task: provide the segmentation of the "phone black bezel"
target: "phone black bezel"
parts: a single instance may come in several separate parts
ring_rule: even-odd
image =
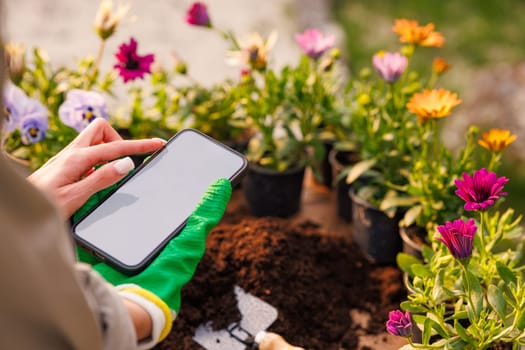
[[[242,166],[228,179],[231,183],[232,187],[238,184],[246,173],[248,168],[248,162],[245,156],[239,152],[203,133],[195,129],[189,128],[185,128],[178,132],[168,140],[164,146],[155,152],[145,161],[126,177],[111,191],[72,225],[71,230],[72,235],[75,241],[82,249],[86,250],[97,259],[110,265],[121,272],[127,275],[134,275],[139,273],[145,269],[163,249],[169,241],[178,235],[186,225],[187,218],[150,253],[140,262],[135,265],[128,265],[124,263],[87,241],[77,235],[75,230],[77,226],[104,202],[110,198],[117,190],[123,186],[133,177],[140,173],[143,168],[163,151],[174,140],[183,133],[193,132],[218,145],[242,159]]]

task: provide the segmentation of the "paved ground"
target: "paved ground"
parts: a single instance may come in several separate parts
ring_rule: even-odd
[[[225,52],[228,46],[218,33],[208,30],[187,25],[184,20],[184,14],[192,1],[142,0],[129,0],[131,7],[130,13],[114,37],[109,39],[101,67],[111,67],[118,45],[132,36],[139,42],[139,53],[154,53],[164,65],[172,64],[171,53],[175,52],[189,62],[190,72],[194,78],[205,84],[220,81],[226,77],[235,77],[239,72],[225,63]],[[88,54],[95,55],[99,42],[92,25],[98,5],[98,1],[64,0],[49,0],[43,1],[25,0],[5,1],[7,12],[7,26],[8,39],[25,44],[28,49],[36,45],[46,49],[52,61],[58,64],[73,64],[75,60]],[[231,30],[241,39],[251,32],[256,31],[267,36],[271,30],[278,30],[279,36],[272,58],[276,66],[295,61],[300,53],[293,37],[294,33],[314,25],[332,30],[338,29],[327,21],[328,15],[323,1],[309,0],[254,0],[250,1],[236,0],[207,1],[213,23],[218,29]]]

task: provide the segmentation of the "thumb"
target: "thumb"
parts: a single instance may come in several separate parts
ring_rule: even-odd
[[[134,163],[130,157],[126,157],[111,162],[99,168],[83,179],[69,186],[68,190],[69,194],[70,203],[68,203],[69,215],[71,215],[87,201],[92,195],[113,185],[126,176],[130,171],[134,169]]]

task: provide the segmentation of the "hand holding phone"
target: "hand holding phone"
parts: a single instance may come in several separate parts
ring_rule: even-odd
[[[73,235],[79,244],[114,267],[126,273],[136,273],[144,269],[169,241],[180,232],[189,216],[208,187],[219,178],[225,178],[234,183],[238,182],[246,170],[247,162],[242,155],[205,135],[193,129],[185,129],[170,139],[163,149],[157,152],[131,176],[127,179],[103,201],[73,226]]]

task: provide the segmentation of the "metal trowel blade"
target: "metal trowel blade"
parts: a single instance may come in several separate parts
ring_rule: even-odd
[[[213,330],[211,322],[200,325],[197,329],[193,338],[195,341],[207,350],[245,350],[247,345],[240,340],[254,336],[260,331],[266,330],[278,317],[278,312],[276,308],[264,301],[244,291],[241,287],[235,285],[234,290],[237,300],[237,305],[241,315],[241,319],[239,323],[230,325],[227,329],[217,330]]]

